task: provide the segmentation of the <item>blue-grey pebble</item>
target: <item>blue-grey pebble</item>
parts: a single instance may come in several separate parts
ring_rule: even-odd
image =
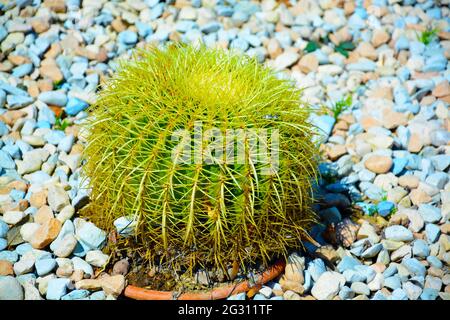
[[[438,222],[442,217],[440,209],[432,205],[428,204],[420,204],[418,210],[418,211],[425,222],[432,223]]]
[[[38,97],[39,100],[47,104],[52,105],[63,107],[66,105],[67,101],[67,97],[65,93],[61,91],[47,91],[39,94]]]
[[[120,32],[118,36],[118,41],[126,45],[133,45],[137,42],[138,38],[137,34],[134,32],[129,30],[125,30],[125,31]]]
[[[0,300],[23,300],[24,298],[24,294],[23,289],[18,280],[15,278],[11,276],[1,276],[0,279]]]
[[[340,273],[342,273],[346,270],[350,270],[355,268],[355,266],[360,265],[361,265],[361,262],[358,260],[352,257],[348,256],[344,256],[340,262],[338,263],[337,268]]]
[[[390,298],[392,300],[408,300],[408,298],[404,290],[400,288],[398,288],[393,291]]]
[[[48,259],[42,259],[35,262],[35,266],[37,274],[40,276],[44,276],[48,274],[54,270],[56,266],[56,260],[51,258],[50,259],[46,258]]]
[[[438,290],[437,290],[433,288],[424,288],[420,296],[420,299],[423,300],[436,300],[439,294]]]
[[[4,250],[4,248],[5,250],[8,244],[7,240],[3,238],[0,238],[0,251]]]
[[[390,240],[399,241],[412,241],[414,237],[413,236],[412,232],[406,228],[400,225],[395,225],[387,227],[384,231],[384,232],[386,239]]]
[[[428,242],[433,243],[437,241],[440,235],[441,231],[438,225],[430,223],[427,223],[425,227],[425,231],[426,237]]]
[[[15,163],[11,156],[6,152],[2,150],[0,150],[0,168],[9,169],[14,169],[15,167]]]
[[[384,286],[393,290],[398,289],[396,288],[401,288],[401,280],[399,276],[398,275],[394,275],[390,277],[384,279]]]
[[[4,222],[4,221],[0,219],[0,238],[6,238],[7,233],[9,229],[9,228],[8,224]]]
[[[415,258],[409,258],[403,260],[402,263],[408,270],[411,274],[424,277],[426,272],[426,267],[419,261]]]
[[[74,290],[67,294],[61,297],[61,300],[80,300],[89,297],[89,290],[79,289],[78,290]]]
[[[413,242],[413,246],[412,251],[413,249],[413,255],[416,256],[423,258],[427,257],[429,255],[430,251],[430,249],[425,241],[421,239],[418,239]]]
[[[68,284],[69,286],[70,280],[71,279],[61,278],[55,278],[49,280],[47,289],[46,298],[48,300],[60,300],[62,296],[66,295],[67,289]]]
[[[32,97],[28,96],[16,95],[7,95],[7,99],[8,108],[11,109],[16,109],[24,107],[30,104],[34,101]]]
[[[434,267],[440,269],[443,267],[443,264],[440,259],[435,256],[428,256],[426,259],[429,264]]]

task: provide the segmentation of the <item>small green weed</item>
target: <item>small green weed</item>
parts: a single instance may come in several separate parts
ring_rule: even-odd
[[[355,49],[357,47],[350,41],[343,41],[345,42],[341,42],[339,45],[335,46],[335,51],[341,54],[347,58],[349,57],[349,51],[351,51]]]
[[[331,110],[336,121],[338,121],[338,119],[341,113],[349,109],[352,105],[352,97],[351,95],[347,95],[345,98],[340,100],[334,104],[331,108]]]
[[[315,51],[320,48],[320,44],[314,41],[309,41],[307,44],[307,45],[304,51],[308,53],[314,52]]]
[[[64,131],[70,124],[66,119],[62,120],[61,117],[56,117],[54,128],[57,130],[59,130]]]
[[[433,41],[437,36],[437,33],[440,31],[436,28],[432,28],[434,29],[429,29],[420,33],[418,36],[418,40],[426,45],[427,45]]]

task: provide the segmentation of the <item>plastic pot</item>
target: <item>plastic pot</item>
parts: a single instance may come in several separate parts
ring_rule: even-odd
[[[176,292],[172,291],[163,291],[151,290],[131,285],[129,285],[125,288],[124,295],[129,298],[137,300],[212,300],[225,299],[229,296],[248,291],[255,286],[262,285],[279,276],[283,271],[286,265],[285,260],[279,260],[267,270],[261,274],[257,275],[253,284],[250,284],[248,280],[237,283],[233,283],[225,286],[214,288],[206,292],[186,292],[177,296]]]

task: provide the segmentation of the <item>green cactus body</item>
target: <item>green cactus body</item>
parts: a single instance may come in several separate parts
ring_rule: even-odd
[[[250,58],[229,52],[201,47],[175,45],[163,48],[153,47],[136,52],[132,60],[121,63],[116,74],[108,81],[90,111],[92,115],[86,123],[85,174],[89,179],[92,190],[89,218],[108,231],[114,229],[113,222],[123,216],[134,222],[133,243],[144,249],[145,257],[149,262],[164,261],[187,268],[211,265],[225,268],[230,261],[237,261],[243,265],[257,261],[268,263],[273,257],[286,254],[289,248],[299,247],[315,217],[311,210],[311,186],[316,174],[316,145],[312,142],[313,134],[312,127],[307,121],[309,110],[301,100],[301,92],[290,81],[279,79],[274,72]],[[260,155],[265,146],[271,156],[278,152],[278,166]],[[207,151],[212,141],[226,150],[222,155]],[[252,139],[262,128],[267,130],[266,139],[257,140],[257,149]],[[222,141],[211,137],[214,132],[226,138]],[[234,133],[236,144],[229,139]],[[274,149],[275,137],[279,142]]]

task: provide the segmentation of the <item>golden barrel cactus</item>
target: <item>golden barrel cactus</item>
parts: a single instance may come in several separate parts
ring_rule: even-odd
[[[90,218],[102,228],[110,230],[118,229],[121,246],[135,246],[149,262],[155,263],[164,261],[176,267],[212,266],[224,268],[232,261],[244,265],[258,261],[266,265],[275,256],[285,255],[288,249],[299,247],[315,217],[311,209],[311,187],[316,175],[317,147],[313,142],[313,130],[308,121],[309,109],[301,100],[301,91],[290,81],[280,78],[271,70],[249,57],[217,49],[184,45],[173,45],[162,48],[152,47],[136,51],[130,61],[122,61],[116,73],[107,81],[96,102],[90,109],[91,115],[85,125],[86,139],[84,174],[88,177],[91,190]]]

